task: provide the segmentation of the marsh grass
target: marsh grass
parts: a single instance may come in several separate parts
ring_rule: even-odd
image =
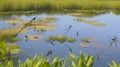
[[[109,0],[104,1],[102,0],[89,0],[91,1],[87,0],[63,0],[65,1],[61,0],[50,0],[52,1],[44,0],[28,0],[30,1],[22,0],[0,0],[0,12],[4,12],[5,10],[5,12],[14,11],[56,11],[71,10],[112,10],[110,9],[115,10],[120,10],[120,1],[112,0],[113,1]]]

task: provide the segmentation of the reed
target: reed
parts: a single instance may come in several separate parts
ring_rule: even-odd
[[[118,0],[63,0],[65,1],[61,0],[49,0],[51,1],[47,0],[28,0],[30,1],[24,0],[0,0],[0,12],[4,12],[15,11],[56,11],[71,10],[120,10],[120,1]]]

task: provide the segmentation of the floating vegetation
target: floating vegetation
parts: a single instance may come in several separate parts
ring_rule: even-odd
[[[75,39],[71,38],[68,38],[68,42],[72,43],[75,42]]]
[[[28,35],[28,39],[30,40],[37,41],[43,38],[43,36],[39,35]]]
[[[75,18],[74,20],[80,22],[86,21],[85,20],[85,19],[80,17],[79,18]]]
[[[100,21],[94,20],[87,20],[83,18],[79,17],[81,18],[76,18],[75,21],[79,22],[83,22],[84,20],[84,23],[94,26],[101,27],[103,27],[107,25],[99,22]]]
[[[57,20],[54,18],[46,18],[42,19],[35,20],[37,21],[34,23],[30,23],[32,24],[27,25],[27,28],[31,28],[35,30],[41,31],[45,31],[54,30],[56,29],[56,25],[55,24],[51,24],[51,22],[55,22]],[[23,24],[26,25],[26,24],[27,23]]]
[[[75,16],[83,16],[83,14],[81,13],[71,13],[68,15]]]
[[[45,24],[33,23],[32,24],[27,27],[27,28],[31,28],[35,30],[41,31],[45,31],[54,30],[56,29],[56,25],[52,24],[48,24],[48,23]]]
[[[72,11],[73,12],[68,15],[79,17],[91,17],[96,16],[102,14],[104,14],[109,11],[106,10],[66,10],[70,12]]]
[[[93,38],[84,38],[80,39],[84,42],[90,43],[88,42],[93,42],[97,39]]]
[[[0,36],[7,35],[13,35],[17,33],[24,25],[23,25],[13,28],[6,29],[0,30]],[[21,33],[23,33],[21,34],[25,33],[27,32],[23,30]]]
[[[50,36],[47,41],[47,42],[52,41],[57,41],[61,43],[68,42],[72,43],[76,41],[75,40],[74,38],[69,38],[66,36]]]
[[[85,23],[86,23],[93,26],[102,27],[106,26],[106,24],[100,23],[97,22],[99,21],[93,21],[95,20],[91,21],[85,21]]]
[[[56,20],[56,18],[50,18],[49,17],[42,19],[38,19],[37,22],[44,23],[49,23],[57,21]]]
[[[80,43],[80,46],[85,47],[91,46],[88,44],[90,43]]]
[[[4,21],[6,22],[6,23],[14,25],[18,23],[25,21],[24,20],[20,18],[15,18],[13,19]]]

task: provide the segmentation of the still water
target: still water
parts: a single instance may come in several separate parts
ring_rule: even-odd
[[[109,62],[110,63],[113,59],[114,60],[118,63],[120,63],[120,33],[119,29],[120,25],[119,19],[120,21],[120,15],[116,15],[111,12],[108,12],[106,13],[93,16],[73,16],[69,14],[45,14],[47,13],[38,14],[24,15],[26,14],[19,15],[15,14],[6,16],[0,16],[0,30],[4,30],[4,29],[16,27],[22,24],[19,23],[15,25],[5,23],[5,20],[8,20],[14,18],[21,18],[25,20],[31,20],[33,17],[38,16],[37,18],[53,17],[56,18],[56,21],[55,21],[50,24],[54,24],[56,25],[56,29],[48,31],[43,31],[45,32],[39,31],[35,31],[32,29],[25,28],[29,31],[27,33],[23,34],[18,34],[18,36],[17,36],[19,40],[16,42],[23,51],[23,52],[17,55],[23,62],[27,57],[34,56],[36,53],[46,55],[49,50],[52,50],[52,56],[65,57],[69,55],[69,49],[65,45],[69,46],[72,50],[72,53],[78,56],[79,56],[80,52],[81,51],[95,56],[95,55],[99,54],[99,59],[96,59],[95,64],[94,62],[94,67],[107,67]],[[64,43],[54,42],[55,45],[54,46],[49,43],[46,42],[46,41],[50,36],[54,36],[55,35],[64,35],[73,38],[77,39],[76,40],[74,43],[70,43],[66,42]],[[38,40],[36,41],[30,40],[26,41],[25,39],[25,35],[41,35],[44,37],[40,40]],[[95,40],[91,42],[87,42],[88,45],[86,46],[82,46],[79,44],[83,43],[82,40],[82,39],[86,39],[84,38],[91,38]],[[77,18],[82,18],[88,21],[99,21],[97,22],[95,22],[95,24],[91,22],[91,23],[84,21],[78,21],[74,20]],[[116,44],[114,43],[110,44],[111,40],[116,36],[117,42],[116,40]],[[70,25],[71,27],[66,33],[66,30]],[[99,23],[102,24],[104,25],[102,26],[100,26]],[[96,24],[98,23],[98,25]]]

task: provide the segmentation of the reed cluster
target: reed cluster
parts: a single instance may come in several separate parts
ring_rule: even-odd
[[[28,0],[30,1],[26,0],[0,0],[0,12],[16,11],[56,11],[71,10],[119,10],[120,8],[120,1],[118,0],[49,0],[51,1],[47,0]]]

